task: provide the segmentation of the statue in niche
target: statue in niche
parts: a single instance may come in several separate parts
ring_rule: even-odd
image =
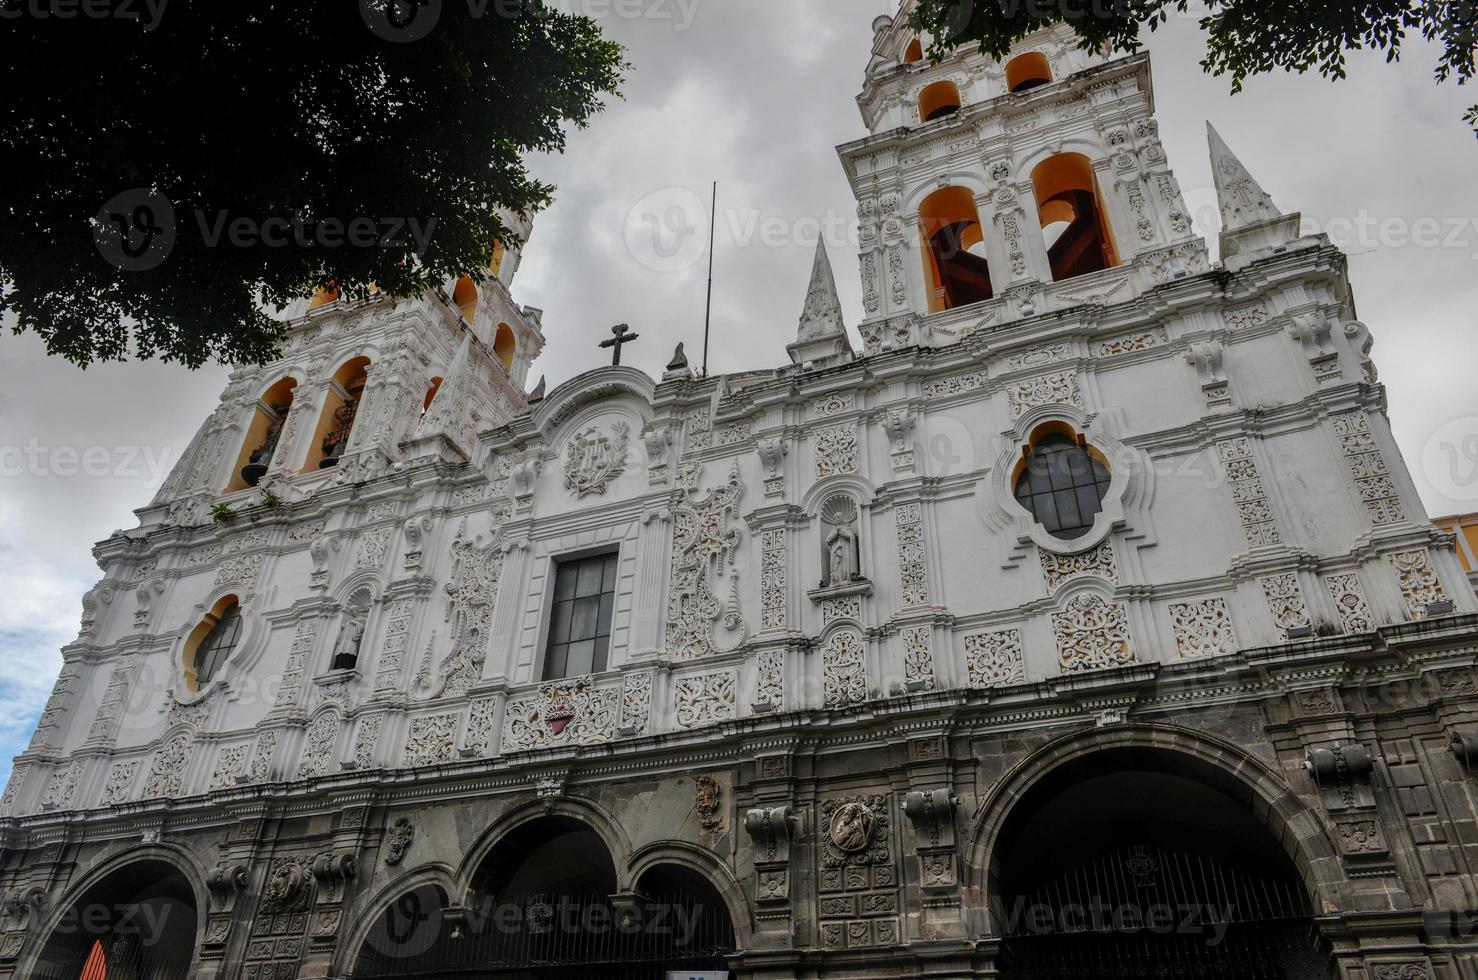
[[[823,571],[822,588],[843,586],[861,579],[859,534],[857,529],[859,517],[857,504],[850,496],[840,495],[827,499],[821,510],[823,533]]]
[[[331,667],[335,671],[356,669],[360,648],[365,634],[366,610],[355,605],[349,609],[335,645]]]

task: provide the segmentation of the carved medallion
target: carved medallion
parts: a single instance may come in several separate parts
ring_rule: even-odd
[[[867,850],[871,845],[876,832],[876,818],[872,812],[865,804],[858,802],[849,802],[838,808],[832,819],[828,834],[831,843],[844,853],[855,854]]]
[[[604,495],[610,483],[624,473],[629,439],[629,426],[624,422],[615,422],[611,428],[609,437],[593,426],[575,435],[569,443],[564,465],[566,489],[574,493],[580,498],[592,495]]]

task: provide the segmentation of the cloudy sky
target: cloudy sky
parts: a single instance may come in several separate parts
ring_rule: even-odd
[[[607,360],[595,345],[619,321],[643,335],[624,360],[657,375],[680,339],[695,358],[701,343],[706,266],[699,246],[670,258],[652,252],[648,215],[666,219],[673,204],[706,200],[711,180],[720,182],[712,370],[733,371],[781,364],[800,310],[818,227],[826,228],[849,324],[860,320],[860,289],[849,225],[856,209],[833,147],[865,134],[854,101],[869,53],[873,17],[890,9],[886,0],[645,0],[641,17],[618,16],[611,0],[562,0],[559,6],[597,13],[610,35],[626,45],[633,68],[623,96],[587,130],[573,134],[565,156],[536,160],[535,171],[559,186],[558,201],[537,222],[514,292],[519,301],[544,309],[548,348],[533,370],[555,384]],[[1313,230],[1326,230],[1347,250],[1361,318],[1371,327],[1398,439],[1432,514],[1478,510],[1478,180],[1478,143],[1460,119],[1476,93],[1431,82],[1434,50],[1413,45],[1399,65],[1358,57],[1344,82],[1280,76],[1254,80],[1240,96],[1197,68],[1204,47],[1194,21],[1179,20],[1149,37],[1163,142],[1192,207],[1209,216],[1212,200],[1204,130],[1208,117],[1283,209],[1300,210]],[[42,356],[38,343],[5,331],[0,344],[0,779],[29,736],[61,662],[57,650],[76,636],[81,596],[100,576],[89,548],[117,528],[129,526],[220,394],[226,371],[143,364],[77,369]],[[1461,450],[1455,470],[1443,445]]]

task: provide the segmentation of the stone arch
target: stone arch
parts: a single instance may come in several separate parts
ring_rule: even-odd
[[[358,907],[360,911],[353,918],[353,928],[339,944],[336,953],[335,975],[352,976],[363,966],[362,959],[371,936],[389,910],[404,897],[425,888],[435,888],[444,896],[449,907],[456,885],[454,867],[441,863],[430,863],[411,869],[389,881],[372,894],[364,897]]]
[[[72,929],[64,937],[57,934],[77,905],[85,902],[110,905],[137,900],[142,891],[129,878],[155,883],[168,878],[178,878],[183,887],[179,894],[188,898],[194,916],[193,945],[183,961],[187,970],[204,941],[209,903],[205,869],[191,853],[177,845],[158,843],[135,846],[105,858],[75,882],[51,909],[38,929],[33,921],[31,951],[23,953],[17,964],[16,976],[38,976],[49,962],[64,968],[77,956],[76,965],[80,970],[91,945],[85,932]],[[167,915],[160,928],[169,928]],[[86,949],[78,947],[75,940],[86,943]]]
[[[1125,758],[1147,766],[1153,771],[1179,773],[1246,804],[1250,815],[1266,827],[1272,841],[1288,856],[1317,912],[1324,914],[1339,910],[1342,875],[1337,850],[1317,816],[1297,798],[1277,771],[1237,746],[1205,733],[1173,725],[1140,724],[1070,733],[1038,749],[1003,776],[981,802],[971,825],[963,862],[966,902],[983,920],[974,924],[986,934],[999,933],[989,901],[999,891],[1003,844],[1009,839],[1013,816],[1020,820],[1034,793],[1091,759],[1098,763]]]
[[[453,284],[451,292],[453,305],[457,307],[465,321],[470,324],[475,321],[480,298],[480,290],[472,277],[464,275],[456,280]]]
[[[986,250],[986,235],[974,191],[960,183],[932,190],[919,204],[919,225],[930,311],[937,312],[986,301],[995,296]]]
[[[550,817],[561,817],[583,825],[601,838],[619,871],[633,851],[629,835],[613,815],[596,803],[566,797],[553,800],[531,800],[507,812],[486,829],[469,848],[456,872],[453,899],[464,904],[471,894],[474,878],[490,856],[512,833],[525,826]]]
[[[623,883],[627,890],[637,891],[644,876],[665,866],[678,867],[697,875],[708,883],[723,901],[739,948],[749,948],[753,934],[753,923],[749,903],[738,881],[724,864],[705,848],[683,841],[670,840],[647,844],[634,853],[624,869]]]

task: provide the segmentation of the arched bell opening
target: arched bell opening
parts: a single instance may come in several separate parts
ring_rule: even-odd
[[[440,388],[444,382],[444,378],[440,376],[432,378],[426,394],[423,401],[422,415],[424,416],[429,410],[439,392]]]
[[[304,472],[336,466],[347,447],[368,378],[369,357],[357,357],[344,364],[335,374],[331,382],[305,467]]]
[[[29,976],[34,980],[185,980],[193,974],[198,923],[196,897],[186,876],[165,860],[149,859],[123,866],[85,891],[56,922]]]
[[[453,303],[460,311],[465,321],[470,324],[474,322],[480,297],[479,290],[472,278],[468,276],[462,276],[455,282],[453,290]]]
[[[1040,52],[1027,52],[1008,61],[1005,67],[1005,73],[1008,90],[1013,93],[1022,92],[1050,83],[1053,79],[1049,63],[1045,55]]]
[[[255,487],[267,472],[281,436],[288,415],[291,409],[297,383],[294,378],[283,378],[271,387],[258,401],[233,470],[233,478],[226,488],[228,493]]]
[[[687,868],[658,865],[643,874],[632,893],[620,893],[615,863],[603,838],[580,821],[564,815],[550,815],[519,825],[492,848],[474,875],[464,907],[449,908],[444,890],[426,883],[391,902],[372,926],[357,957],[353,976],[418,980],[453,976],[475,980],[555,980],[643,980],[667,977],[671,972],[723,970],[726,957],[735,951],[734,929],[722,896],[705,878]]]
[[[902,61],[906,64],[914,64],[924,60],[924,48],[922,38],[917,36],[912,38],[905,48]]]
[[[494,340],[494,352],[506,371],[511,371],[517,351],[517,341],[512,329],[507,323],[500,323],[497,329]]]
[[[919,110],[922,121],[926,123],[957,113],[963,104],[959,88],[954,82],[943,80],[932,84],[924,88],[919,95]]]
[[[994,297],[982,226],[972,193],[967,188],[955,186],[934,191],[920,206],[921,231],[925,245],[930,311],[937,312],[988,300]]]
[[[1053,280],[1060,281],[1116,266],[1118,261],[1097,181],[1088,158],[1078,153],[1064,153],[1047,159],[1034,168],[1031,175]]]
[[[1002,824],[992,852],[987,891],[993,927],[1003,940],[1002,977],[1006,980],[1071,980],[1119,976],[1173,977],[1220,976],[1273,980],[1330,980],[1331,962],[1313,923],[1313,904],[1285,847],[1248,799],[1207,781],[1196,765],[1178,765],[1172,755],[1137,749],[1118,749],[1085,755],[1054,769],[1021,797]]]

